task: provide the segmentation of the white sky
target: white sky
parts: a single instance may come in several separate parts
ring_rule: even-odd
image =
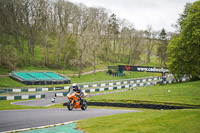
[[[147,29],[147,25],[151,25],[154,31],[155,30],[160,30],[164,28],[168,31],[175,31],[175,30],[171,25],[176,23],[177,19],[179,18],[179,14],[183,12],[184,6],[187,2],[191,2],[192,3],[198,0],[68,0],[74,3],[82,3],[86,5],[86,6],[95,7],[102,7],[111,10],[112,13],[116,14],[116,16],[122,19],[124,18],[133,23],[135,28],[140,30],[144,30]]]

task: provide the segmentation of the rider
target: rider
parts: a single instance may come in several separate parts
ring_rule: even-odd
[[[74,92],[79,93],[80,94],[80,98],[82,98],[83,94],[82,90],[81,90],[80,86],[78,86],[75,82],[72,86]]]

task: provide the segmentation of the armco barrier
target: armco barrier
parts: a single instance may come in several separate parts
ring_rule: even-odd
[[[0,96],[0,100],[17,100],[30,99],[36,99],[45,98],[45,94],[38,94],[34,95],[18,95],[14,96],[16,95],[4,96]]]
[[[88,102],[86,103],[90,106],[104,106],[117,107],[121,107],[134,108],[138,108],[153,109],[159,109],[157,110],[166,109],[164,110],[173,109],[180,109],[191,108],[191,107],[175,106],[165,105],[149,104],[140,104],[124,103],[113,103],[97,102]]]
[[[81,91],[85,93],[98,92],[102,91],[115,90],[119,89],[132,88],[146,86],[151,86],[158,83],[160,81],[154,81],[156,82],[152,81],[154,82],[141,83],[133,84],[123,85],[115,86],[103,87],[99,88],[85,89]],[[67,94],[67,92],[62,93],[61,91],[60,93],[56,93],[56,96],[66,96]],[[171,83],[171,81],[167,81],[166,83]]]
[[[143,83],[131,84],[125,85],[113,86],[97,88],[87,89],[81,91],[88,93],[94,92],[98,92],[110,90],[114,90],[127,88],[131,88],[145,86],[149,85],[149,86],[159,83],[159,81],[157,81],[153,82],[155,81],[151,82]],[[12,96],[14,95],[8,96],[0,96],[0,100],[14,100],[29,99],[41,98],[45,98],[45,94],[40,94],[36,95],[24,95]],[[56,93],[56,96],[66,96],[68,92],[64,92],[62,93]],[[172,83],[172,81],[166,81],[165,84],[170,83]],[[27,92],[26,90],[25,92]]]
[[[35,92],[44,91],[42,92],[46,91],[50,91],[59,90],[69,89],[69,86],[64,86],[66,87],[54,87],[46,88],[48,87],[38,88],[26,88],[22,89],[14,88],[15,89],[5,88],[3,89],[4,93],[9,92]]]

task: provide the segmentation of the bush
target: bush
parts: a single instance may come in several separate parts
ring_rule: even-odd
[[[2,50],[1,55],[1,65],[5,67],[6,68],[11,71],[16,69],[18,64],[19,58],[17,50],[11,46],[7,46],[3,48],[5,50]]]

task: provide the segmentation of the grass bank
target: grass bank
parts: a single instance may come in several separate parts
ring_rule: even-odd
[[[193,82],[188,82],[184,83],[170,84],[161,86],[157,86],[141,87],[134,90],[130,90],[125,92],[122,92],[100,96],[93,97],[87,98],[86,97],[87,101],[94,102],[110,102],[129,103],[135,103],[154,104],[166,104],[171,105],[192,106],[196,106],[200,107],[200,81],[197,81]]]
[[[139,72],[125,72],[125,74],[122,78],[122,76],[118,77],[114,77],[110,75],[106,74],[106,72],[97,72],[96,74],[92,74],[82,75],[81,78],[78,78],[77,76],[73,78],[74,77],[68,76],[70,77],[72,82],[82,83],[83,82],[93,82],[100,81],[115,80],[125,79],[134,78],[139,78],[146,77],[155,76],[159,76],[162,74],[155,73]]]
[[[185,109],[183,110],[145,110],[144,112],[130,113],[114,115],[88,119],[79,121],[77,123],[79,128],[83,130],[83,132],[94,133],[103,133],[107,132],[112,133],[122,133],[143,132],[153,133],[157,132],[170,133],[174,132],[178,133],[182,132],[189,133],[198,133],[200,130],[200,109],[195,109],[191,110]]]

